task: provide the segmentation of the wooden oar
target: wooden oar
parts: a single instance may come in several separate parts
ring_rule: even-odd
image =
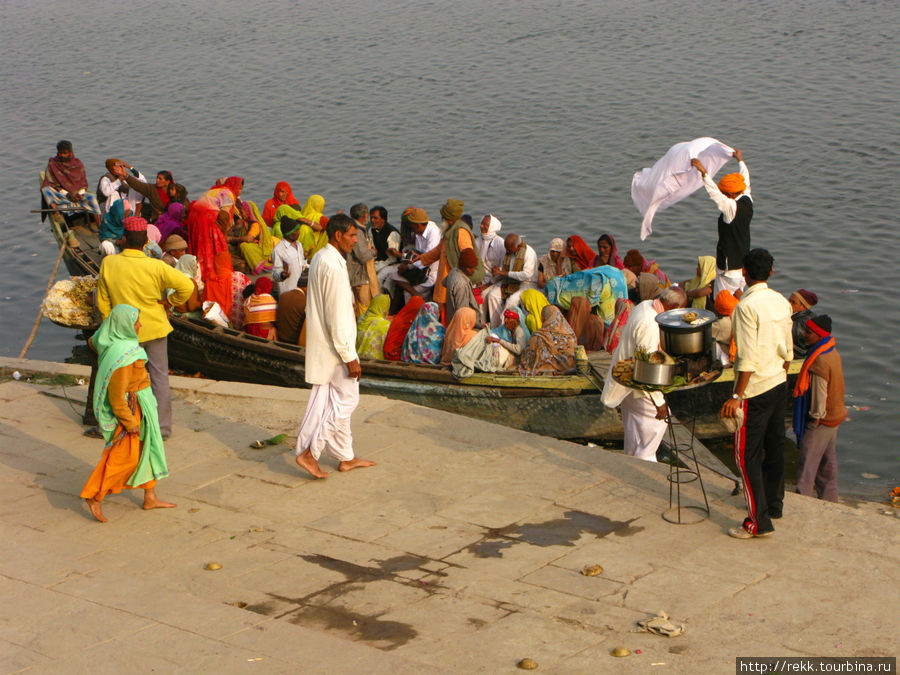
[[[36,335],[42,316],[42,308],[39,307],[38,313],[30,334],[18,358],[24,358]],[[60,247],[60,251],[45,291],[45,298],[49,291],[57,274],[61,262],[67,247],[66,243],[62,243]]]

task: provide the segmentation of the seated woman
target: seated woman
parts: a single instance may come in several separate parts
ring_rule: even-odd
[[[102,255],[115,255],[122,247],[122,241],[124,237],[124,219],[132,214],[131,204],[126,200],[121,199],[114,202],[110,208],[102,217],[98,234],[100,245],[99,249]]]
[[[293,194],[290,185],[285,181],[281,181],[276,184],[274,191],[273,197],[266,202],[262,213],[262,217],[266,224],[271,227],[274,221],[276,211],[280,206],[285,205],[290,206],[299,210],[300,206]]]
[[[714,256],[699,256],[695,277],[684,282],[683,286],[685,290],[691,307],[705,309],[714,310],[715,300],[713,293],[713,285],[716,275],[716,261]]]
[[[329,240],[325,230],[328,220],[323,214],[325,199],[321,195],[313,194],[307,200],[302,209],[298,210],[287,204],[280,206],[276,209],[273,221],[272,233],[275,237],[282,238],[280,226],[280,220],[284,215],[301,222],[300,230],[298,241],[303,248],[306,260],[311,261],[313,255],[324,247]]]
[[[597,315],[592,313],[589,301],[583,297],[574,297],[571,301],[570,307],[566,315],[566,319],[576,336],[578,344],[584,346],[586,351],[598,351],[602,348],[605,331],[605,324]]]
[[[386,294],[380,294],[372,300],[366,312],[358,321],[356,347],[358,355],[361,359],[384,359],[384,344],[387,333],[392,323],[388,317],[391,300],[390,296]]]
[[[525,329],[521,324],[521,318],[519,312],[511,310],[505,310],[502,325],[492,331],[492,335],[487,338],[487,342],[498,346],[494,353],[497,370],[506,370],[515,367],[518,363],[527,346],[528,335]]]
[[[520,302],[527,316],[525,324],[528,331],[532,333],[541,327],[541,314],[544,308],[550,304],[545,295],[536,289],[526,289],[522,294],[520,298]]]
[[[656,276],[662,289],[669,287],[671,283],[668,277],[659,267],[658,263],[654,260],[646,260],[637,249],[631,249],[626,254],[624,261],[624,267],[630,269],[638,278],[641,273],[648,273]]]
[[[566,242],[566,252],[568,257],[572,260],[573,266],[573,271],[578,271],[593,268],[593,262],[596,257],[596,253],[591,248],[579,235],[573,235],[568,238]]]
[[[624,261],[624,269],[630,272],[635,280],[634,284],[629,284],[628,297],[635,305],[647,299],[655,299],[664,288],[657,276],[644,270],[648,268],[647,262],[637,249],[627,251]]]
[[[409,331],[421,308],[425,303],[421,297],[414,295],[394,317],[385,337],[384,346],[384,359],[396,361],[401,360],[403,345]]]
[[[202,278],[200,272],[200,267],[195,256],[185,253],[178,257],[174,265],[175,269],[179,271],[192,280],[194,286],[194,290],[190,298],[182,305],[172,307],[173,314],[178,315],[184,315],[189,317],[198,318],[202,317],[202,303],[200,299],[203,287]],[[167,298],[174,292],[174,289],[167,289]]]
[[[566,276],[573,272],[572,261],[565,253],[565,242],[560,238],[554,238],[549,245],[548,253],[538,259],[538,286],[543,289],[550,280],[556,277]]]
[[[252,335],[270,340],[276,340],[276,329],[275,325],[277,304],[275,299],[271,294],[273,283],[269,277],[259,277],[255,283],[253,292],[245,302],[244,331]]]
[[[445,328],[441,322],[439,306],[434,302],[426,302],[420,309],[403,342],[401,356],[402,360],[411,363],[418,363],[439,364],[445,335]]]
[[[157,220],[155,224],[159,231],[163,240],[167,239],[170,235],[175,234],[182,236],[184,222],[187,211],[183,203],[172,200],[168,205],[166,210]]]
[[[254,202],[245,201],[238,199],[235,206],[234,217],[234,223],[228,241],[238,246],[242,257],[252,274],[258,275],[272,271],[272,251],[278,240],[272,236],[270,229],[259,212]]]
[[[541,319],[542,325],[530,338],[519,368],[520,374],[528,376],[565,374],[574,372],[576,368],[575,354],[576,336],[558,308],[551,304],[543,309]]]
[[[604,265],[611,265],[619,269],[624,269],[624,263],[617,253],[617,247],[614,238],[608,234],[602,234],[598,239],[597,243],[598,249],[598,254],[594,259],[592,267],[596,267]]]
[[[615,314],[614,318],[607,328],[605,332],[603,347],[607,352],[612,353],[618,345],[620,340],[622,331],[628,320],[631,311],[634,307],[634,303],[630,300],[626,298],[618,298],[615,303]]]
[[[454,358],[458,349],[465,346],[478,332],[474,327],[478,319],[476,311],[469,307],[459,308],[446,329],[440,362],[443,365],[450,365]]]

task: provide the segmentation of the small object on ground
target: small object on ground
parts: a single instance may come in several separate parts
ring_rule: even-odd
[[[20,380],[22,376],[20,372],[18,371],[14,371],[12,375],[15,381],[16,380]]]
[[[193,508],[189,509],[188,508],[188,513],[195,513],[199,511],[200,509],[196,507]]]
[[[264,447],[265,447],[265,443],[263,441],[259,440],[254,440],[250,445],[251,448],[256,449],[260,449]]]
[[[534,670],[538,668],[538,664],[533,659],[529,658],[524,658],[517,663],[517,667],[524,670]]]
[[[275,436],[266,440],[265,443],[269,445],[278,445],[282,443],[286,437],[286,434],[282,433]]]
[[[861,474],[861,477],[868,480],[874,480],[879,478],[881,477],[877,474],[865,472]]]
[[[248,657],[247,662],[257,662],[263,660],[263,657],[255,657],[253,658],[249,658]]]
[[[236,602],[226,603],[232,606],[237,607],[242,609],[247,607],[248,605],[249,604],[243,601],[234,601]]]
[[[264,532],[271,531],[267,529],[267,528],[255,526],[251,526],[248,531],[252,533],[255,532]]]
[[[631,655],[631,651],[623,646],[618,646],[611,650],[610,654],[615,657],[626,657]]]
[[[79,378],[77,381],[77,383],[80,387],[81,386],[85,385],[86,382],[85,381],[83,378]]]
[[[635,652],[633,653],[638,654],[642,654],[642,650],[641,649],[637,649],[633,651]]]
[[[205,570],[210,571],[214,571],[222,569],[222,565],[217,562],[208,562],[204,567]]]
[[[671,621],[665,612],[660,611],[656,616],[641,620],[637,622],[639,629],[635,632],[648,632],[667,637],[676,637],[682,635],[685,630],[684,624],[676,624]]]
[[[603,566],[597,564],[585,566],[581,571],[582,575],[591,577],[600,575],[603,571]]]

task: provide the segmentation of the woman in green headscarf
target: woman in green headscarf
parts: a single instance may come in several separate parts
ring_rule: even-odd
[[[390,308],[391,298],[386,294],[381,294],[374,298],[365,314],[360,318],[357,328],[357,352],[360,358],[367,359],[384,359],[384,344],[386,335],[391,323],[387,316]]]
[[[168,475],[163,443],[157,415],[157,402],[152,392],[146,366],[147,354],[138,344],[139,310],[129,305],[120,304],[114,307],[90,341],[91,345],[98,353],[98,370],[93,401],[94,411],[106,444],[101,459],[82,490],[81,497],[85,499],[93,516],[100,522],[106,522],[101,506],[103,498],[110,493],[116,494],[125,489],[141,488],[145,490],[143,509],[173,508],[176,504],[160,501],[155,492],[155,480]]]

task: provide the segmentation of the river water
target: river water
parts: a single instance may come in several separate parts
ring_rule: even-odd
[[[743,150],[752,175],[754,200],[753,245],[768,247],[776,260],[771,286],[786,294],[802,286],[819,294],[818,310],[830,314],[844,363],[850,419],[839,429],[841,493],[879,498],[900,481],[900,426],[894,406],[900,369],[894,290],[898,288],[896,226],[898,169],[898,52],[895,29],[900,17],[897,2],[812,0],[745,3],[709,0],[562,2],[518,0],[435,2],[366,1],[229,3],[164,1],[145,3],[58,0],[52,4],[8,0],[0,5],[0,136],[4,140],[0,158],[0,247],[9,254],[0,274],[0,354],[18,356],[33,321],[57,252],[47,227],[30,210],[38,207],[37,175],[61,138],[71,139],[95,186],[108,156],[129,160],[149,177],[166,168],[196,196],[222,175],[245,176],[244,197],[264,203],[278,180],[288,180],[300,201],[313,192],[326,195],[328,213],[358,201],[385,205],[394,221],[408,204],[424,206],[433,216],[447,197],[461,198],[476,218],[490,211],[544,253],[551,237],[578,233],[592,243],[602,231],[614,234],[621,252],[637,246],[677,281],[692,277],[698,254],[714,254],[716,209],[702,190],[654,219],[654,235],[640,243],[640,216],[630,201],[630,177],[680,141],[710,135]],[[44,320],[28,356],[59,361],[72,356],[74,334]]]

